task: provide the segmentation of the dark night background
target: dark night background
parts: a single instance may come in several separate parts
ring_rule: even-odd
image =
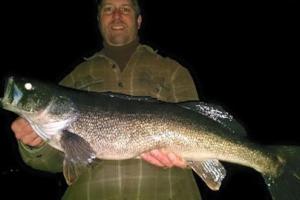
[[[296,128],[299,110],[295,92],[299,91],[296,69],[300,66],[295,53],[300,51],[297,43],[299,22],[296,23],[296,6],[294,2],[284,4],[266,3],[219,3],[215,1],[209,3],[205,2],[170,0],[142,0],[143,23],[140,33],[141,41],[159,50],[161,54],[171,56],[189,69],[195,80],[202,100],[222,105],[228,111],[234,115],[246,128],[251,139],[259,143],[268,144],[300,144],[299,134]],[[1,2],[1,49],[0,90],[3,97],[4,78],[10,75],[16,75],[58,82],[77,64],[82,61],[82,57],[91,55],[95,51],[101,48],[101,40],[97,27],[95,4],[93,0],[63,0],[41,1],[36,2],[15,0]],[[57,199],[62,195],[65,188],[65,184],[61,174],[54,175],[33,170],[23,164],[19,157],[17,150],[16,142],[10,129],[10,124],[16,116],[0,109],[0,155],[1,159],[0,170],[1,195],[7,195],[6,199]],[[248,168],[225,163],[228,173],[220,192],[212,192],[199,180],[199,186],[206,200],[241,199],[270,199],[269,195],[262,178],[258,173]]]

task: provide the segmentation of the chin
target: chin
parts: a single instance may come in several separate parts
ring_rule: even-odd
[[[113,46],[122,46],[127,44],[130,43],[130,40],[111,40],[107,43]]]

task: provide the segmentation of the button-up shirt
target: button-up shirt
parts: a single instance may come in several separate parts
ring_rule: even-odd
[[[158,54],[151,48],[145,45],[139,45],[136,50],[130,58],[125,68],[122,72],[118,65],[110,58],[104,55],[102,50],[95,54],[79,65],[61,81],[62,85],[82,90],[102,92],[108,91],[137,96],[150,96],[163,101],[171,102],[175,102],[191,100],[198,100],[197,92],[191,76],[188,70],[172,59],[163,57]],[[197,185],[191,170],[175,168],[167,169],[162,168],[149,164],[144,161],[136,159],[131,160],[117,161],[96,161],[92,166],[87,168],[75,183],[68,188],[63,198],[65,200],[83,200],[87,199],[92,200],[131,200],[135,199],[139,200],[176,200],[199,200],[200,196]],[[62,165],[63,154],[47,145],[35,150],[30,150],[20,143],[21,155],[26,163],[35,168],[54,172],[61,171]]]

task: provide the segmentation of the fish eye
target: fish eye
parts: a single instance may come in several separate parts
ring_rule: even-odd
[[[24,86],[26,90],[32,90],[33,88],[32,84],[30,83],[25,83]]]

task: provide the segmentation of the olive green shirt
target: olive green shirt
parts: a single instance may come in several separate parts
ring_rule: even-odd
[[[62,85],[83,90],[102,92],[103,91],[108,91],[138,96],[150,96],[163,101],[174,102],[199,99],[191,76],[187,69],[183,67],[174,60],[160,56],[148,46],[140,44],[132,55],[123,71],[122,72],[116,62],[104,55],[102,51],[95,54],[77,67],[61,81]],[[177,168],[165,169],[149,164],[142,160],[133,159],[122,161],[96,161],[92,167],[87,168],[75,183],[69,187],[63,197],[64,200],[130,200],[134,199],[141,200],[197,200],[201,199],[196,182],[190,169],[181,169]],[[63,153],[59,152],[51,147],[46,145],[38,149],[31,150],[20,143],[20,151],[25,163],[34,168],[54,172],[58,172],[62,171],[62,167]]]

